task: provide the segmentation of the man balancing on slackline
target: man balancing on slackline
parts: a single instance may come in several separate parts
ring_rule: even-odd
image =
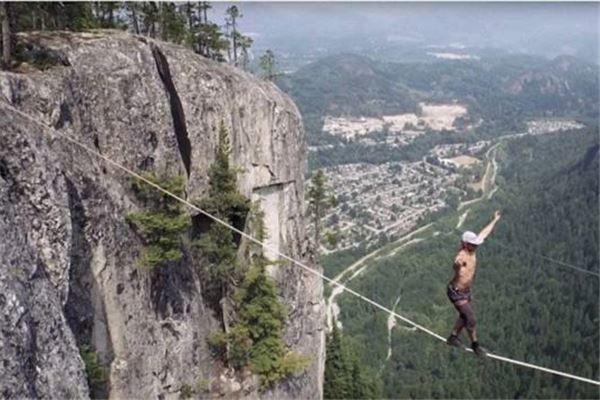
[[[474,277],[476,269],[476,250],[483,242],[492,231],[500,218],[500,211],[496,211],[492,220],[478,235],[470,231],[466,231],[462,236],[461,247],[454,261],[454,279],[448,284],[447,291],[447,295],[459,314],[453,330],[447,340],[447,344],[457,347],[462,346],[459,336],[463,328],[467,329],[473,351],[479,356],[485,356],[486,352],[478,343],[476,332],[476,322],[471,300],[471,287]]]

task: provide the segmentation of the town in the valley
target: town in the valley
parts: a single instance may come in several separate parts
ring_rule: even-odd
[[[323,220],[325,235],[320,247],[323,254],[351,248],[363,244],[371,245],[379,241],[394,240],[411,231],[428,216],[449,207],[457,207],[460,202],[476,198],[482,194],[484,176],[491,155],[486,151],[494,144],[489,139],[476,142],[440,145],[434,146],[426,157],[416,162],[387,162],[379,164],[353,163],[324,168],[329,187],[337,199],[336,206],[328,210]],[[392,147],[406,146],[416,137],[431,131],[455,131],[457,119],[467,115],[467,109],[459,104],[421,104],[421,115],[407,114],[377,118],[355,117],[326,117],[323,131],[365,145],[386,144]],[[532,135],[584,128],[583,124],[570,120],[535,120],[527,123],[527,131],[517,135]],[[334,145],[309,147],[309,151],[317,151]],[[375,138],[371,134],[382,131],[387,133]]]

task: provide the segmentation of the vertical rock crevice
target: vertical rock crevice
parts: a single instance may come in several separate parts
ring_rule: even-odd
[[[69,280],[69,294],[64,307],[64,312],[69,326],[75,338],[78,347],[88,346],[98,354],[101,365],[109,366],[114,356],[108,328],[105,306],[92,269],[92,248],[85,235],[85,227],[88,221],[81,197],[75,185],[69,178],[65,176],[71,223],[71,242]],[[107,385],[99,385],[91,395],[97,398],[106,398],[108,394]]]
[[[186,170],[187,176],[189,177],[191,165],[191,144],[188,135],[183,108],[182,104],[172,79],[168,62],[165,56],[155,44],[151,46],[153,55],[159,75],[162,81],[168,96],[176,137],[180,154]]]
[[[91,268],[91,246],[85,238],[84,230],[87,220],[83,206],[78,192],[71,180],[65,177],[67,190],[71,224],[71,240],[69,280],[69,295],[65,304],[65,312],[68,323],[76,339],[78,346],[91,344],[91,339],[93,327],[93,319],[92,284],[93,278]]]

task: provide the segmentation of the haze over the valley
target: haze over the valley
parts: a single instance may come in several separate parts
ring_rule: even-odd
[[[599,3],[356,3],[258,3],[236,3],[244,16],[239,21],[241,29],[251,35],[255,41],[253,50],[255,55],[269,47],[286,59],[291,59],[286,67],[294,69],[303,64],[327,55],[342,52],[353,52],[390,61],[403,61],[416,58],[453,57],[476,57],[492,49],[515,53],[543,55],[550,58],[560,55],[572,55],[594,63],[598,61]],[[214,3],[212,12],[213,18],[219,22],[230,3]]]

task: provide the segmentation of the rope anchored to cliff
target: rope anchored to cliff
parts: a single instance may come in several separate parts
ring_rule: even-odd
[[[386,307],[326,276],[320,272],[266,244],[207,212],[184,199],[172,193],[130,169],[120,164],[73,138],[56,130],[13,107],[8,105],[15,112],[43,127],[51,132],[124,172],[142,181],[183,204],[231,230],[236,233],[252,242],[257,244],[310,273],[319,277],[335,286],[383,311],[429,335],[445,343],[445,338]],[[595,385],[600,386],[600,381],[595,380],[572,374],[509,358],[490,353],[488,353],[487,357],[503,362],[541,371],[547,373]]]

